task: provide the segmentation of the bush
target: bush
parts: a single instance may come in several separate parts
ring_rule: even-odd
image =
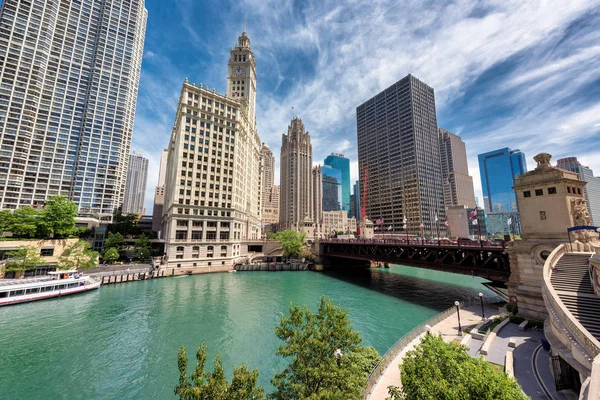
[[[390,399],[431,400],[491,400],[495,399],[512,400],[524,400],[528,398],[523,393],[516,380],[503,373],[495,372],[492,366],[482,359],[472,358],[467,352],[467,347],[459,344],[444,342],[441,335],[426,335],[417,347],[407,353],[400,368],[402,380],[402,388],[390,387]]]
[[[510,318],[510,322],[517,324],[520,324],[526,319],[520,316],[513,316],[515,315],[508,317]]]

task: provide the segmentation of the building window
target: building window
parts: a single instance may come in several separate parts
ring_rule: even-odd
[[[42,248],[40,251],[40,256],[45,257],[53,256],[54,254],[54,248]]]
[[[543,189],[536,189],[535,192],[536,196],[542,196],[543,194]]]
[[[187,239],[187,231],[182,230],[178,230],[177,232],[176,230],[176,239]]]
[[[548,189],[548,194],[555,194],[557,193],[556,188],[557,187],[551,187],[549,188]]]
[[[182,246],[178,246],[176,249],[177,252],[182,252],[184,251],[184,247]]]
[[[540,217],[540,220],[546,220],[546,212],[544,211],[540,211],[539,213]]]
[[[580,196],[581,194],[581,189],[579,188],[577,188],[577,192]]]
[[[571,193],[571,187],[567,187],[567,192],[570,193]]]
[[[177,256],[176,254],[176,259],[183,259],[183,255],[179,254]]]
[[[529,191],[524,191],[523,194],[525,198],[531,197],[531,192]]]

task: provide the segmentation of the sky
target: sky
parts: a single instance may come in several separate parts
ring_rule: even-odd
[[[225,93],[229,52],[246,25],[257,64],[257,125],[261,140],[269,145],[276,157],[276,183],[279,179],[279,155],[282,134],[287,132],[293,109],[311,135],[314,163],[321,162],[331,152],[342,153],[351,160],[352,180],[358,179],[356,127],[356,107],[407,75],[412,74],[435,89],[438,125],[459,135],[466,144],[469,168],[478,198],[482,199],[477,154],[505,147],[524,151],[530,171],[535,167],[533,156],[541,152],[551,153],[555,162],[560,157],[574,156],[600,174],[600,0],[491,1],[385,0],[313,1],[263,0],[229,1],[174,0],[170,1],[146,0],[148,19],[132,146],[132,150],[141,151],[150,159],[145,204],[147,212],[151,212],[161,150],[168,146],[183,79]]]

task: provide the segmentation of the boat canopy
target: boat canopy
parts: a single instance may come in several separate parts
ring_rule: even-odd
[[[56,271],[50,271],[46,274],[51,275],[58,275],[75,273],[79,272],[76,270],[58,270]]]

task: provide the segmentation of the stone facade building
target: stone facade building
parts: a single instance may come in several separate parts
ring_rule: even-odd
[[[256,80],[255,62],[248,35],[244,31],[238,39],[238,44],[231,50],[228,65],[227,93],[223,95],[200,85],[191,84],[187,81],[183,84],[174,126],[168,150],[168,154],[163,221],[166,233],[166,260],[168,267],[184,267],[195,272],[199,272],[231,269],[234,264],[247,253],[247,241],[261,238],[260,205],[261,143],[256,130],[255,110]]]
[[[163,239],[163,232],[162,221],[164,201],[165,191],[165,185],[168,151],[166,148],[161,154],[159,170],[158,182],[155,190],[153,211],[152,218],[152,230],[155,232],[161,232],[159,238]]]
[[[262,193],[261,210],[261,219],[265,232],[271,231],[279,224],[279,201],[280,195],[279,186],[274,185],[274,180],[275,158],[272,152],[267,145],[263,143],[261,152],[262,166],[262,170],[261,189]]]
[[[595,177],[593,171],[588,167],[581,164],[576,157],[568,157],[557,160],[556,167],[578,173],[581,179],[587,182],[587,183],[584,189],[584,195],[586,199],[588,209],[590,213],[593,225],[597,226],[600,225],[600,177]]]
[[[352,234],[356,232],[357,226],[356,218],[347,216],[347,211],[343,210],[339,210],[337,211],[323,211],[322,216],[322,224],[321,226],[322,236],[328,236],[333,234],[336,232],[341,232],[344,234]]]
[[[473,180],[469,175],[465,143],[461,139],[460,137],[442,128],[438,128],[439,135],[442,176],[444,199],[445,206],[450,206],[463,205],[469,208],[473,208],[476,206],[474,193]]]
[[[82,1],[3,0],[0,10],[0,122],[0,209],[13,209],[27,205],[40,205],[50,196],[65,195],[76,203],[81,214],[96,213],[109,222],[113,213],[123,202],[142,60],[147,16],[144,0]]]

